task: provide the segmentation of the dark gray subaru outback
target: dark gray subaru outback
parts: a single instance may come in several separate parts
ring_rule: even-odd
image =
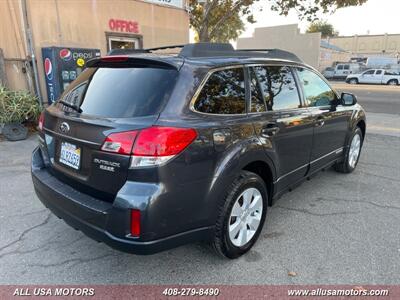
[[[256,241],[264,224],[267,209],[280,195],[324,168],[334,165],[337,171],[351,173],[357,165],[366,129],[365,114],[353,95],[345,93],[338,95],[317,71],[305,64],[293,54],[279,50],[235,50],[228,44],[213,44],[201,43],[136,51],[94,59],[88,63],[88,68],[70,85],[57,102],[43,112],[39,121],[39,147],[34,150],[32,160],[32,177],[36,193],[45,206],[73,227],[79,229],[92,238],[124,251],[140,254],[149,254],[190,242],[199,241],[210,241],[217,252],[229,258],[236,258],[250,249]],[[178,54],[165,54],[168,48],[182,48]]]

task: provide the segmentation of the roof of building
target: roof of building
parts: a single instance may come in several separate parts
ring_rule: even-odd
[[[346,52],[345,50],[337,46],[333,45],[328,42],[324,40],[322,40],[321,39],[320,44],[321,47],[333,50],[341,52]]]

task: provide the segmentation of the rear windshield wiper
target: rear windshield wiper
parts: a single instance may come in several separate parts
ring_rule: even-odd
[[[59,103],[63,104],[63,105],[73,109],[78,112],[81,113],[82,111],[82,109],[76,106],[62,100],[60,100]]]

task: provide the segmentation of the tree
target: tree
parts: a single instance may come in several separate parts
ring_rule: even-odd
[[[325,21],[315,21],[310,24],[307,29],[307,33],[321,32],[321,36],[324,38],[336,36],[339,34],[336,30],[335,32],[333,25],[330,24]]]
[[[206,0],[202,1],[196,0],[189,0],[190,18],[190,24],[197,34],[196,40],[203,42],[227,42],[231,39],[236,39],[241,34],[244,29],[244,23],[241,17],[245,17],[247,22],[254,23],[255,21],[251,12],[250,8],[257,0]]]
[[[331,13],[340,8],[361,5],[368,0],[189,0],[190,22],[191,27],[196,33],[196,40],[203,42],[227,42],[232,39],[236,39],[243,31],[245,26],[244,20],[249,23],[255,23],[253,12],[253,5],[257,2],[262,3],[261,7],[270,5],[272,10],[277,12],[282,15],[287,15],[292,9],[296,10],[300,19],[306,19],[311,22],[317,20],[317,15],[319,12],[326,13]]]

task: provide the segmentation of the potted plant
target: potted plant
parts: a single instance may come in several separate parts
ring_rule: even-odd
[[[40,112],[40,110],[37,98],[28,92],[24,91],[12,91],[4,87],[0,87],[0,126],[2,129],[2,134],[9,140],[14,141],[26,139],[29,130],[24,126],[27,122],[36,121]]]

